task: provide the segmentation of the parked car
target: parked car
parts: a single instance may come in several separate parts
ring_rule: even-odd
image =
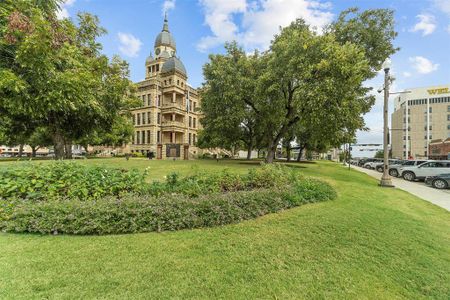
[[[376,164],[381,163],[384,161],[381,159],[374,159],[374,160],[367,162],[362,166],[365,168],[370,169],[374,169]]]
[[[424,179],[429,176],[435,176],[446,173],[450,173],[450,161],[428,161],[416,166],[411,166],[403,167],[401,171],[401,176],[406,180],[411,181]]]
[[[379,172],[383,172],[384,166],[384,161],[374,164],[374,169],[378,171]],[[389,166],[393,165],[397,165],[403,163],[403,160],[393,159],[389,159]]]
[[[408,161],[403,161],[402,163],[390,165],[389,168],[389,175],[395,177],[399,177],[402,172],[402,168],[410,166],[417,166],[427,161],[425,160],[406,160]]]
[[[425,183],[434,187],[434,188],[441,189],[446,189],[450,187],[450,173],[445,173],[447,174],[442,174],[435,176],[427,176],[425,179]]]

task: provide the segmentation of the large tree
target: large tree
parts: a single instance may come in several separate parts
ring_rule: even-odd
[[[247,56],[243,49],[238,47],[236,43],[225,44],[227,55],[210,55],[210,62],[203,67],[206,83],[202,89],[202,112],[205,116],[200,120],[204,128],[199,135],[199,145],[203,147],[220,147],[230,149],[243,148],[247,150],[247,159],[251,158],[251,152],[257,145],[260,130],[258,114],[250,105],[256,101],[257,79],[260,73],[260,54],[256,52]]]
[[[41,126],[46,126],[53,139],[56,158],[70,157],[72,142],[96,131],[111,132],[114,119],[125,114],[128,109],[135,104],[134,87],[129,78],[128,64],[116,57],[110,61],[105,55],[100,54],[101,46],[96,39],[105,32],[99,25],[98,18],[89,14],[79,14],[77,25],[68,19],[60,21],[56,19],[55,6],[40,6],[44,1],[31,1],[19,0],[14,2],[8,1],[6,12],[2,11],[1,20],[6,26],[0,33],[0,47],[9,55],[7,61],[0,66],[0,110],[8,115],[24,114],[30,117]],[[60,1],[52,1],[56,4]]]
[[[374,103],[374,97],[369,94],[370,89],[364,86],[365,81],[375,76],[383,61],[397,50],[391,44],[396,35],[393,29],[393,19],[392,12],[388,10],[371,10],[360,13],[356,8],[342,13],[338,19],[327,27],[322,34],[318,34],[301,20],[297,20],[276,35],[269,50],[256,58],[251,64],[257,66],[252,77],[243,76],[241,61],[249,61],[247,55],[240,55],[236,61],[233,49],[227,48],[227,54],[213,56],[205,68],[206,92],[202,104],[212,107],[225,99],[227,106],[219,108],[216,114],[221,116],[214,120],[222,126],[222,120],[233,120],[233,124],[241,124],[244,120],[239,113],[244,107],[258,122],[258,130],[263,133],[258,139],[265,142],[267,150],[266,162],[272,162],[277,147],[284,138],[286,146],[292,138],[291,132],[297,124],[301,124],[309,136],[312,128],[317,131],[308,143],[317,148],[322,148],[327,145],[334,146],[355,135],[356,131],[364,128],[363,114],[367,113]],[[246,78],[253,80],[255,84],[250,97],[245,97],[241,87]],[[205,132],[209,129],[209,122],[205,122]],[[206,109],[205,118],[211,117]],[[227,128],[234,134],[232,126]],[[219,76],[223,70],[224,76]]]

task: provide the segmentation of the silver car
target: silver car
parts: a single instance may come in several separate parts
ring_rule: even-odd
[[[429,176],[435,176],[446,173],[450,173],[450,161],[428,161],[416,166],[410,166],[402,168],[401,176],[406,180],[411,181],[424,179]]]
[[[389,175],[393,177],[399,177],[402,171],[402,168],[410,166],[417,166],[427,161],[425,160],[409,160],[404,162],[400,164],[394,164],[389,166]]]

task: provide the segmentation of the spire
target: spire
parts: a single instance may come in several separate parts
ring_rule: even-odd
[[[165,31],[169,32],[168,24],[167,13],[168,12],[165,12],[164,23],[163,27],[163,31]]]

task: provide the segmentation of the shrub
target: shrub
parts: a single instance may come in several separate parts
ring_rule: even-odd
[[[165,182],[145,183],[145,175],[138,172],[85,166],[74,163],[55,162],[51,164],[8,169],[0,172],[0,192],[3,197],[0,201],[0,230],[14,232],[85,234],[103,234],[174,230],[212,226],[234,223],[307,203],[333,199],[336,195],[334,189],[326,183],[312,179],[301,177],[290,168],[280,165],[264,165],[260,168],[249,171],[247,175],[238,175],[227,170],[217,173],[200,173],[182,178],[176,173],[169,174]]]
[[[293,207],[306,203],[329,200],[335,197],[334,191],[328,184],[309,179],[289,186],[238,192],[204,195],[194,198],[184,195],[166,194],[158,197],[150,196],[128,195],[120,199],[108,197],[93,201],[65,200],[59,200],[35,202],[29,202],[22,200],[15,200],[8,203],[4,202],[0,208],[0,228],[4,231],[15,232],[82,234],[112,234],[157,231],[166,231],[216,226],[235,223]],[[317,187],[321,191],[314,191]]]
[[[127,193],[134,192],[139,192],[142,186],[146,185],[144,176],[139,172],[135,170],[110,169],[106,168],[91,166],[87,166],[73,162],[50,162],[52,163],[35,165],[26,163],[17,167],[0,169],[0,198],[18,198],[32,200],[48,200],[61,198],[78,199],[86,201],[91,200],[98,199],[105,196],[121,196]]]

